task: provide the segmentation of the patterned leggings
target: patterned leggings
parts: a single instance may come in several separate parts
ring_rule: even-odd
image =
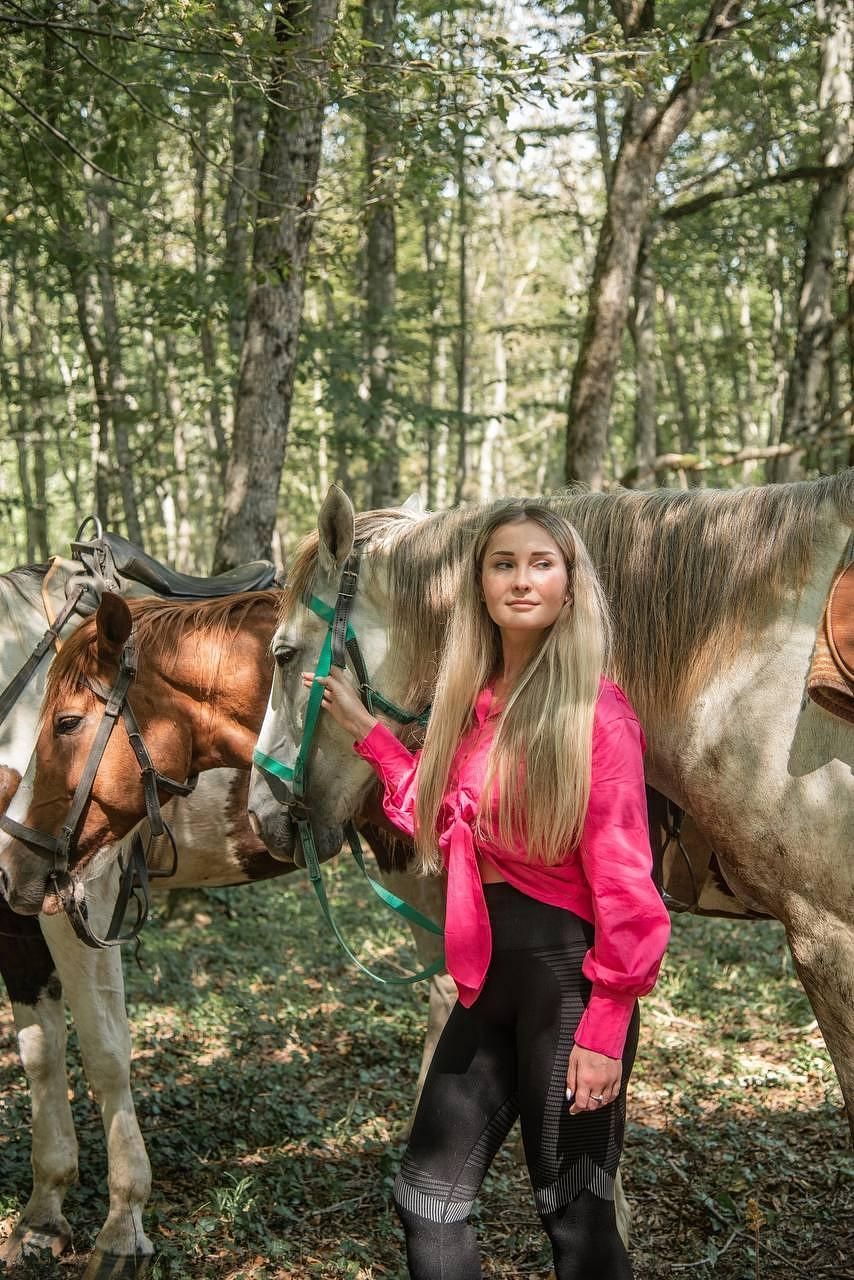
[[[620,1097],[593,1112],[570,1116],[565,1097],[565,1076],[574,1033],[591,989],[580,969],[592,939],[593,927],[569,911],[542,904],[503,883],[484,885],[493,934],[493,955],[483,992],[471,1009],[455,1006],[435,1051],[393,1195],[405,1231],[411,1280],[480,1280],[481,1270],[475,1231],[468,1219],[481,1182],[517,1116],[521,1121],[525,1154],[537,1210],[552,1244],[556,1280],[632,1280],[631,1264],[616,1229],[613,1195],[625,1124],[625,1088],[633,1064],[637,1038],[637,1009],[627,1037]]]

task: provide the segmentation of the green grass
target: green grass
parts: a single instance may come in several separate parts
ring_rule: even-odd
[[[332,943],[305,881],[289,881],[209,896],[201,919],[167,928],[159,915],[145,932],[141,970],[127,963],[128,1004],[135,1036],[134,1091],[153,1166],[154,1189],[145,1224],[158,1249],[152,1280],[405,1279],[402,1238],[390,1206],[390,1192],[412,1096],[426,1014],[424,992],[378,989],[350,968]],[[638,1280],[681,1276],[733,1280],[854,1277],[854,1199],[847,1131],[838,1086],[777,926],[679,918],[658,988],[643,1004],[644,1031],[630,1098],[630,1123],[623,1170],[634,1213],[633,1256]],[[532,1209],[528,1182],[512,1141],[498,1158],[478,1208],[486,1276],[546,1280],[550,1255]],[[82,1180],[66,1200],[79,1254],[22,1271],[40,1277],[78,1275],[106,1211],[106,1168],[99,1117],[80,1071],[73,1035],[70,1056]],[[10,1015],[0,1018],[0,1219],[10,1226],[29,1192],[28,1098],[16,1059]],[[349,870],[337,865],[329,874],[342,922],[374,963],[415,964],[415,957],[396,925],[366,905]]]

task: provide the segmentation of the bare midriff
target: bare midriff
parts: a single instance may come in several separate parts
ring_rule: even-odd
[[[501,883],[505,881],[505,877],[485,859],[478,855],[478,865],[482,882],[485,883]]]

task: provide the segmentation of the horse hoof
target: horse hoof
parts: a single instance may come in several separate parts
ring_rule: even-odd
[[[26,1258],[49,1249],[54,1257],[59,1257],[71,1247],[72,1239],[70,1226],[63,1217],[57,1220],[41,1224],[37,1226],[23,1222],[17,1224],[11,1234],[0,1246],[0,1262],[9,1270]]]
[[[146,1275],[152,1259],[152,1254],[119,1255],[93,1249],[82,1280],[136,1280]]]

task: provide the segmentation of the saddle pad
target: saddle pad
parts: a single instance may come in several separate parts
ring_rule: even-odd
[[[854,724],[854,561],[838,575],[834,583],[817,632],[816,641],[807,682],[807,691],[810,698],[825,710],[842,719]]]

